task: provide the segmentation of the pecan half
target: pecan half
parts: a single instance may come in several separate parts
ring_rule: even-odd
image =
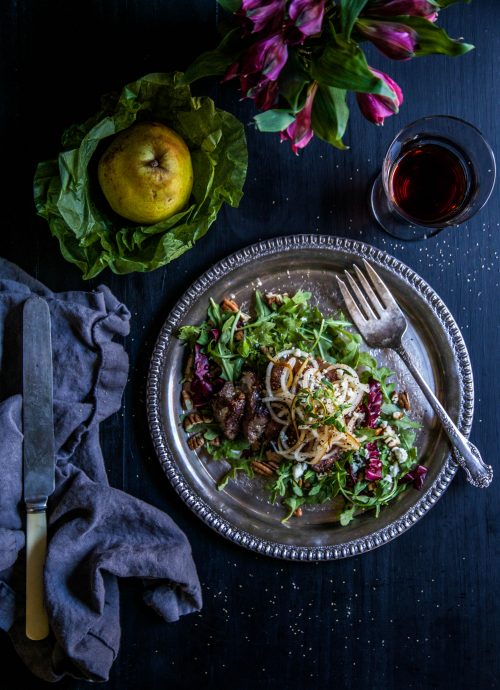
[[[205,442],[203,437],[199,434],[192,436],[188,439],[187,443],[190,449],[195,451],[199,449],[203,446]]]
[[[277,293],[272,293],[270,292],[265,294],[265,300],[268,306],[272,306],[271,305],[276,303],[276,304],[280,305],[284,303],[284,297],[288,297],[288,294],[286,293],[281,294]]]
[[[404,391],[398,394],[398,405],[408,411],[411,409],[409,398],[409,397],[406,391]]]
[[[274,476],[274,470],[267,464],[263,462],[255,460],[251,460],[251,465],[254,471],[258,474],[265,476]]]
[[[194,358],[193,354],[190,354],[187,359],[184,373],[184,377],[187,382],[191,381],[193,379],[194,365]]]
[[[225,297],[221,303],[221,307],[223,311],[230,312],[238,312],[239,310],[238,304],[233,300]]]
[[[196,425],[203,424],[207,424],[212,422],[213,418],[207,414],[196,412],[191,412],[184,420],[183,425],[186,432],[191,431]]]

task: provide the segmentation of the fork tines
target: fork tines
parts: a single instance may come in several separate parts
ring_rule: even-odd
[[[399,310],[398,306],[384,282],[367,261],[363,259],[363,263],[370,282],[357,265],[353,266],[359,284],[349,272],[344,272],[350,287],[337,276],[337,280],[344,300],[353,320],[359,329],[366,321],[380,319],[387,310],[395,309]]]

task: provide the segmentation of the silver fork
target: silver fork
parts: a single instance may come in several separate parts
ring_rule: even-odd
[[[381,348],[391,348],[398,353],[417,382],[442,424],[444,429],[454,448],[454,455],[459,465],[465,470],[467,479],[474,487],[483,488],[489,486],[493,477],[493,470],[491,466],[484,463],[478,449],[462,435],[413,363],[402,342],[402,337],[407,328],[406,318],[389,290],[377,273],[364,259],[363,262],[371,283],[356,264],[354,268],[359,284],[350,273],[345,272],[351,291],[343,280],[337,276],[338,283],[348,311],[364,340],[370,347]],[[360,289],[359,283],[365,292]]]

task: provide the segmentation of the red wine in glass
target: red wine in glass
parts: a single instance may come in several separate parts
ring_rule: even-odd
[[[433,140],[416,142],[402,149],[401,153],[392,165],[389,182],[392,200],[398,211],[409,220],[420,225],[434,226],[441,223],[448,223],[461,212],[473,193],[473,173],[459,152],[440,142]]]
[[[408,125],[397,134],[387,149],[381,170],[370,189],[370,206],[374,218],[384,231],[396,238],[403,240],[415,240],[429,238],[449,226],[457,226],[465,222],[484,206],[491,194],[495,183],[496,167],[493,151],[477,128],[471,124],[452,116],[439,115],[425,117]]]

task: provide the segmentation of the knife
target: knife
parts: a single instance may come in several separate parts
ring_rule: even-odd
[[[55,480],[55,464],[53,410],[53,380],[50,312],[46,301],[37,295],[33,295],[26,300],[23,309],[23,425],[24,499],[27,511],[26,542],[26,636],[33,640],[45,639],[49,633],[48,619],[44,603],[44,592],[43,575],[47,542],[46,506],[48,498],[54,490]]]

